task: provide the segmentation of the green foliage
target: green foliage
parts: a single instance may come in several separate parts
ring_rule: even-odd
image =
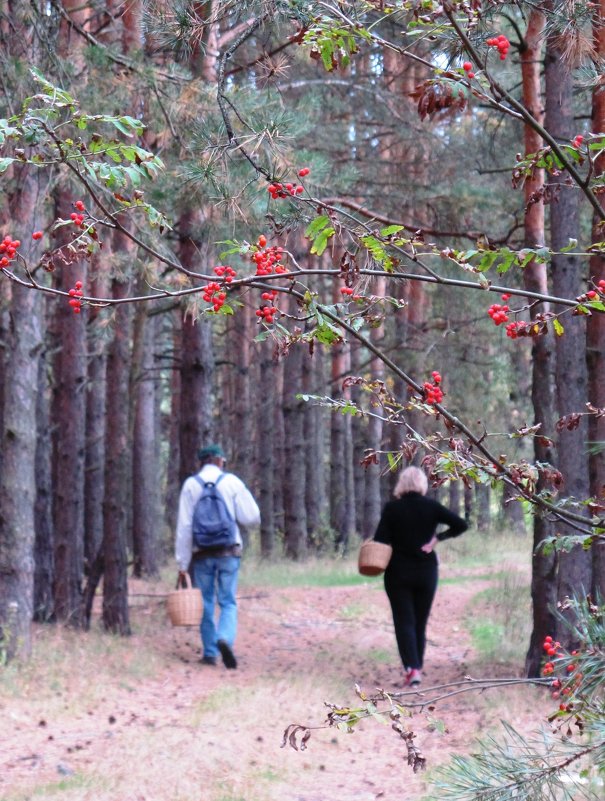
[[[485,801],[537,801],[544,798],[560,799],[564,801],[577,801],[581,798],[597,799],[589,783],[584,782],[576,767],[570,770],[569,766],[582,761],[587,754],[587,747],[572,740],[558,738],[546,731],[529,738],[504,723],[504,737],[500,740],[490,737],[479,740],[473,753],[468,757],[454,757],[449,768],[442,770],[433,782],[438,798],[450,801],[476,800]],[[605,744],[594,748],[595,758],[602,761],[605,757]]]
[[[339,68],[344,69],[349,66],[352,57],[359,49],[359,40],[371,41],[371,34],[361,26],[352,29],[344,25],[340,25],[332,18],[324,16],[315,20],[304,34],[303,43],[310,47],[310,57],[321,61],[326,71],[330,72]]]
[[[321,256],[325,250],[331,237],[335,235],[335,230],[330,224],[330,218],[326,215],[320,215],[313,220],[306,229],[305,234],[307,238],[312,239],[312,244],[309,253]]]
[[[537,801],[544,798],[565,800],[596,799],[602,795],[602,784],[605,773],[605,726],[603,689],[605,685],[605,605],[576,599],[568,601],[575,613],[575,634],[578,639],[578,648],[571,654],[562,654],[552,658],[555,669],[561,677],[554,685],[554,696],[559,707],[549,718],[552,727],[529,736],[504,722],[502,738],[489,737],[478,740],[474,751],[468,756],[457,756],[434,777],[434,785],[440,799],[455,801]]]

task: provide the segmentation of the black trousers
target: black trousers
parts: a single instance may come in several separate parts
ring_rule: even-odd
[[[438,582],[438,565],[436,560],[422,561],[390,562],[384,577],[385,589],[391,605],[397,645],[403,666],[407,669],[422,669],[426,642],[426,628]]]

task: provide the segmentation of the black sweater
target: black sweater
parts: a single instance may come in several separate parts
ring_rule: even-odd
[[[388,502],[384,508],[374,537],[375,541],[391,544],[393,548],[393,560],[414,558],[423,561],[436,559],[434,553],[426,554],[420,548],[432,539],[438,526],[442,524],[448,525],[447,529],[438,533],[437,537],[440,541],[460,535],[469,527],[464,520],[436,501],[415,492],[404,493],[399,499]]]

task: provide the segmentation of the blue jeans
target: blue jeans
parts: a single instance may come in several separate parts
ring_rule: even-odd
[[[203,613],[200,629],[203,651],[203,656],[212,657],[218,656],[217,640],[223,640],[233,647],[237,628],[237,613],[236,596],[240,558],[232,556],[198,558],[192,563],[193,584],[201,590],[203,601]],[[215,624],[215,602],[218,602],[219,610],[218,622]]]

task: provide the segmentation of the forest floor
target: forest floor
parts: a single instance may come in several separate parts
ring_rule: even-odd
[[[360,722],[352,735],[326,726],[327,702],[345,706],[360,706],[354,684],[370,695],[378,687],[394,692],[404,690],[388,605],[380,578],[346,586],[290,586],[282,589],[256,584],[250,574],[239,592],[238,670],[201,665],[197,631],[170,627],[166,617],[162,585],[131,582],[133,637],[113,638],[99,631],[84,635],[56,627],[36,626],[33,663],[1,678],[0,800],[55,799],[114,801],[357,801],[439,798],[430,783],[434,769],[455,754],[471,752],[475,738],[500,731],[501,717],[524,731],[539,729],[553,704],[546,691],[529,686],[452,695],[404,720],[427,761],[427,771],[415,773],[407,766],[405,744],[391,727],[371,718]],[[421,693],[403,696],[401,703],[429,702],[434,694],[429,688],[470,677],[522,676],[522,665],[500,661],[486,665],[473,646],[468,624],[479,617],[498,575],[495,567],[493,576],[483,570],[444,573],[429,625],[425,675]],[[282,746],[283,732],[290,723],[312,727],[305,751]]]

